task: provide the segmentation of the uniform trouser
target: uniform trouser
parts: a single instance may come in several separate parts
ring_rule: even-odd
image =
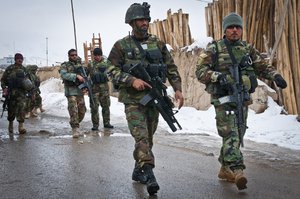
[[[11,96],[11,100],[9,101],[8,108],[8,115],[7,120],[12,122],[16,118],[18,122],[23,123],[24,123],[25,119],[26,107],[26,99],[25,95],[23,96]]]
[[[79,127],[79,123],[83,120],[84,116],[85,116],[86,108],[83,96],[69,96],[67,97],[68,103],[68,109],[70,117],[70,122],[69,122],[72,128],[77,128]]]
[[[110,124],[110,98],[108,90],[106,91],[104,90],[93,94],[94,105],[93,105],[90,99],[91,117],[93,125],[94,126],[99,126],[99,103],[102,109],[103,124],[106,125]]]
[[[26,98],[27,99],[26,102],[26,112],[30,112],[35,108],[40,108],[42,105],[42,99],[39,93],[37,92],[33,92],[32,95]]]
[[[215,106],[216,116],[216,122],[218,133],[222,138],[222,147],[221,147],[219,159],[218,159],[222,166],[228,166],[232,169],[245,169],[244,161],[243,159],[243,155],[240,149],[240,140],[237,126],[236,121],[237,118],[234,112],[234,107],[229,104],[224,104],[222,105]],[[247,116],[248,112],[248,107],[244,105],[243,113],[244,111],[244,120],[246,125]],[[244,136],[245,132],[242,132],[242,139]]]
[[[154,156],[152,152],[153,142],[153,136],[157,128],[158,122],[159,113],[155,107],[146,107],[139,104],[125,104],[125,111],[126,117],[128,124],[129,129],[131,134],[135,140],[135,148],[133,154],[134,159],[139,167],[143,167],[144,164],[149,164],[155,166]]]

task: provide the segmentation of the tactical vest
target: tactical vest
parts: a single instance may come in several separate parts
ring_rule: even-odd
[[[163,76],[165,76],[166,70],[165,66],[166,67],[163,63],[163,57],[161,51],[157,45],[158,41],[157,37],[151,35],[148,39],[147,41],[140,43],[141,47],[143,48],[144,52],[141,52],[136,44],[131,37],[127,37],[124,39],[120,41],[120,44],[125,53],[124,55],[125,57],[125,63],[126,65],[135,64],[142,61],[144,66],[148,66],[146,69],[150,76],[152,77],[156,75]]]
[[[232,52],[235,57],[240,68],[240,72],[242,76],[241,81],[246,88],[250,93],[254,92],[257,85],[257,81],[253,66],[252,65],[252,60],[250,54],[251,49],[250,45],[248,45],[243,41],[237,41],[232,47]],[[229,69],[232,65],[232,61],[229,54],[223,39],[219,41],[214,41],[210,47],[212,51],[212,69],[210,70],[221,72],[223,75],[225,73],[230,84],[234,81]],[[223,96],[228,95],[228,91],[221,87],[218,82],[213,83],[211,82],[206,85],[206,89],[208,93],[219,96]]]
[[[94,84],[100,84],[108,82],[108,79],[106,74],[107,64],[105,61],[98,62],[92,61],[92,63],[90,63],[91,67],[90,71],[90,76],[93,83]]]
[[[33,85],[31,81],[29,80],[27,72],[25,67],[23,66],[11,65],[9,69],[8,76],[8,87],[14,89],[22,89],[26,91],[30,91],[33,87]]]

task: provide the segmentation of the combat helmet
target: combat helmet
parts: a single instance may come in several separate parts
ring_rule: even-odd
[[[132,20],[139,19],[148,19],[150,23],[151,19],[150,14],[150,9],[149,11],[150,6],[147,2],[143,2],[143,4],[135,3],[130,6],[127,11],[125,17],[125,23],[130,24]]]
[[[38,67],[37,65],[27,65],[27,67],[26,68],[31,71],[35,71],[39,68]]]

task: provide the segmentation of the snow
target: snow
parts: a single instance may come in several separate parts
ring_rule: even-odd
[[[257,114],[253,111],[249,109],[247,124],[248,128],[246,133],[245,138],[256,142],[275,144],[279,146],[289,148],[295,150],[300,150],[300,124],[296,119],[296,115],[286,115],[280,114],[283,108],[279,106],[269,97],[268,102],[268,107],[264,113]],[[213,136],[218,137],[215,121],[215,111],[212,105],[208,110],[204,111],[197,110],[191,107],[182,107],[175,116],[183,129],[173,133],[161,116],[160,118],[159,127],[166,129],[168,129],[168,133],[181,134],[188,136],[194,136],[198,134],[207,134]],[[52,78],[43,82],[40,88],[41,90],[43,101],[43,105],[46,109],[48,114],[61,117],[69,117],[67,109],[67,100],[64,94],[63,85],[61,80],[56,78]],[[126,122],[123,104],[118,102],[117,98],[111,96],[111,112],[112,118],[116,117],[121,118]],[[87,109],[87,113],[85,116],[84,121],[91,121],[90,112],[88,96],[85,96],[85,100]],[[169,94],[174,94],[171,89],[167,89]]]

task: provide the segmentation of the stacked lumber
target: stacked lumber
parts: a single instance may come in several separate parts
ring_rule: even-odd
[[[299,16],[300,8],[300,2],[297,0],[278,0],[274,1],[258,0],[215,0],[211,3],[209,3],[205,10],[205,15],[207,31],[207,35],[217,40],[223,38],[222,21],[223,17],[231,12],[235,12],[242,16],[244,24],[242,39],[253,45],[261,52],[266,52],[271,64],[274,65],[288,83],[288,87],[283,90],[278,89],[274,84],[274,86],[280,96],[279,103],[284,106],[288,113],[300,115],[300,52],[299,48],[300,42],[300,21],[296,18]]]
[[[161,40],[166,43],[172,46],[173,49],[178,49],[185,46],[191,45],[193,41],[192,42],[191,34],[189,26],[189,16],[190,15],[183,13],[181,9],[176,13],[171,14],[170,8],[167,12],[167,19],[165,19],[161,21],[160,20],[156,20],[152,23],[150,23],[149,28],[149,33],[155,35]]]

